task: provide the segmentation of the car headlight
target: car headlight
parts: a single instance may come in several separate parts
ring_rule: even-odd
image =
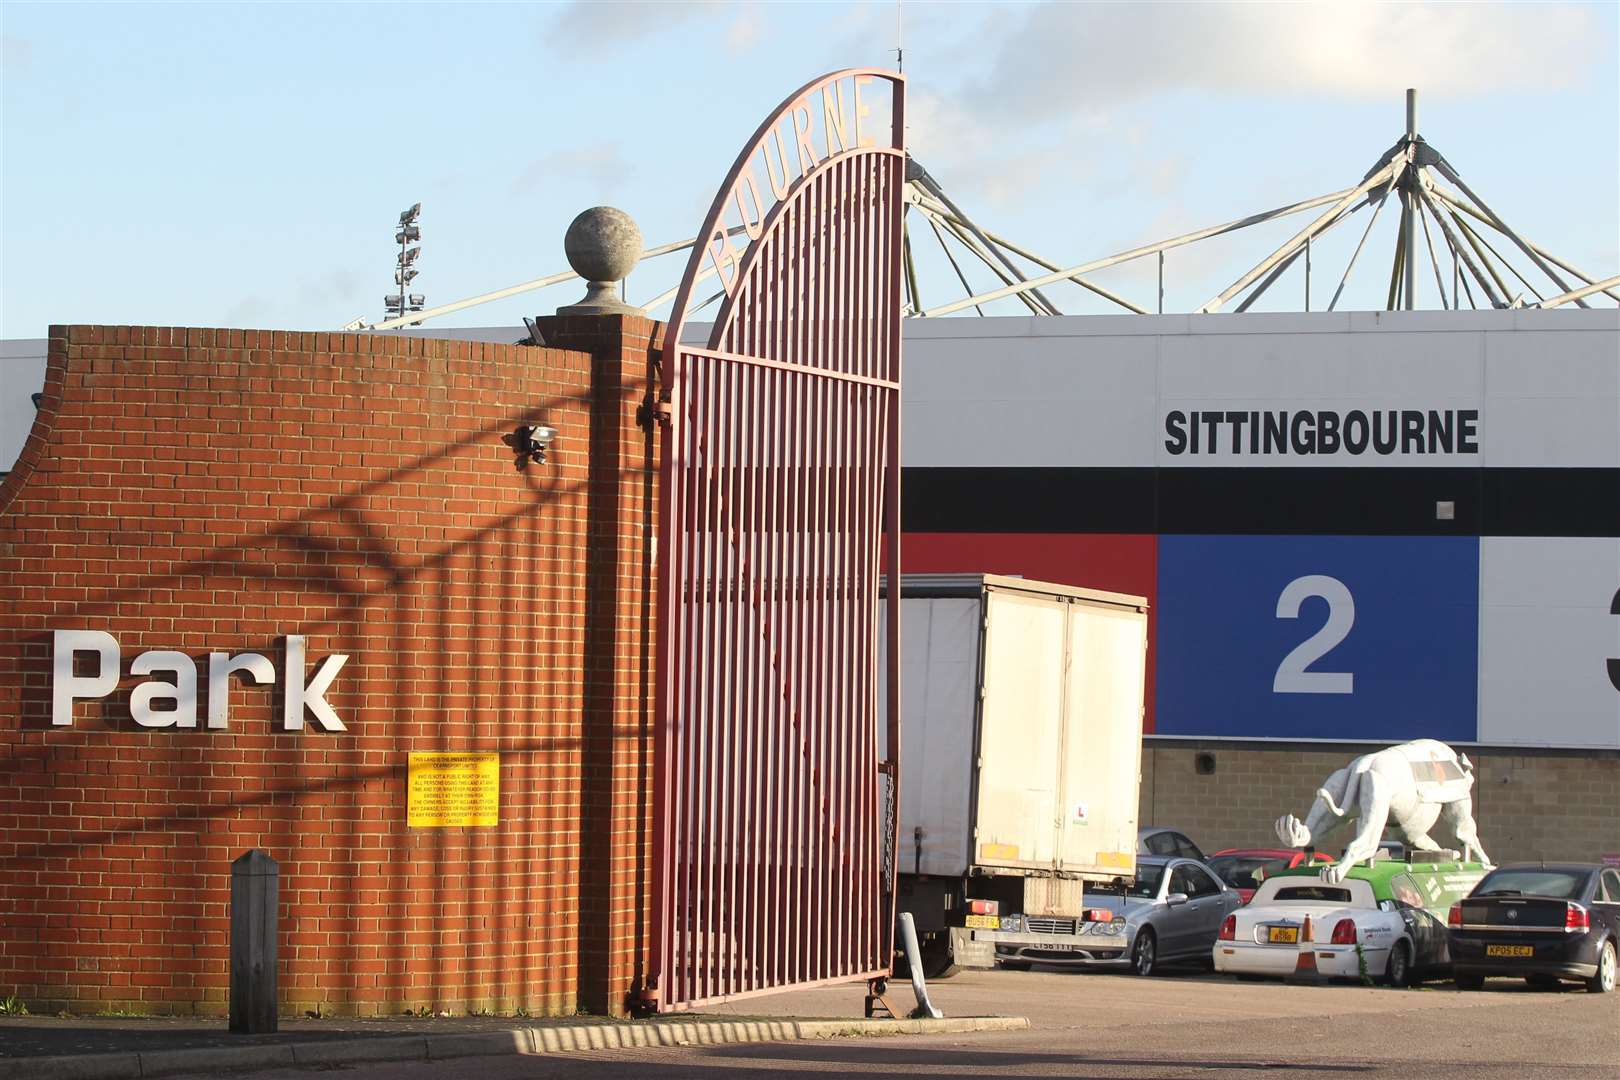
[[[1015,914],[1013,915],[1003,916],[1000,921],[1000,930],[1004,932],[1021,932],[1023,929],[1022,917]]]

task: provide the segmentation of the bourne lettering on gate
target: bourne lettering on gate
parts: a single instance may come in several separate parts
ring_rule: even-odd
[[[786,199],[793,189],[838,155],[863,147],[892,143],[893,106],[892,91],[884,94],[877,84],[882,81],[867,75],[853,75],[803,93],[784,113],[741,167],[724,200],[725,211],[703,242],[707,265],[698,280],[717,274],[728,297],[733,293],[748,246],[737,247],[732,240],[741,231],[750,243],[761,236],[772,209]],[[845,198],[873,198],[870,193],[847,192]],[[768,190],[774,198],[768,205],[762,193]],[[763,176],[768,187],[762,187],[759,177]]]
[[[114,692],[120,680],[120,647],[112,634],[91,630],[56,630],[53,635],[52,676],[52,725],[72,726],[74,701],[105,698]],[[148,677],[130,692],[130,713],[136,724],[151,728],[194,728],[198,727],[197,664],[189,655],[178,651],[152,650],[137,654],[130,666],[130,675]],[[300,634],[285,636],[285,669],[282,690],[282,731],[303,730],[306,710],[326,732],[347,730],[323,695],[349,657],[343,653],[328,656],[310,679],[306,679],[306,638]],[[220,730],[228,728],[231,674],[242,671],[253,683],[273,685],[277,681],[273,663],[262,654],[212,652],[208,658],[207,729]],[[85,654],[94,658],[92,674],[75,674],[75,654]],[[171,707],[153,708],[157,702],[173,703]]]

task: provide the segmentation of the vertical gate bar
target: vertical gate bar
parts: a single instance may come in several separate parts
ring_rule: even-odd
[[[726,619],[722,636],[727,677],[717,719],[724,745],[724,767],[716,773],[722,804],[722,887],[718,895],[721,954],[716,973],[718,996],[734,993],[737,938],[737,906],[739,817],[745,801],[738,795],[744,788],[741,731],[741,648],[747,618],[741,591],[745,575],[739,538],[745,525],[741,469],[744,366],[728,361],[727,406],[724,415],[727,462],[725,482],[726,526],[721,538],[725,553],[724,587],[726,598]]]
[[[813,554],[812,535],[814,506],[811,488],[813,479],[810,441],[814,416],[811,395],[813,380],[806,374],[798,378],[800,416],[798,446],[801,459],[800,507],[796,541],[798,568],[795,603],[797,624],[796,675],[794,686],[795,729],[793,753],[797,787],[795,798],[795,890],[800,911],[798,923],[799,939],[795,946],[794,965],[797,980],[808,981],[810,976],[808,958],[814,927],[814,913],[807,889],[810,870],[809,856],[811,785],[809,742],[812,719],[811,686],[813,677],[812,594]]]
[[[683,409],[679,441],[683,450],[680,478],[684,508],[681,572],[684,576],[685,603],[678,624],[681,693],[675,704],[680,743],[671,760],[679,770],[678,798],[679,831],[675,836],[679,891],[671,898],[680,930],[670,972],[672,1002],[684,1000],[692,994],[689,975],[694,926],[693,900],[696,864],[691,838],[696,820],[692,789],[696,777],[693,696],[697,684],[693,674],[700,671],[694,653],[699,644],[693,633],[692,613],[703,605],[694,568],[702,546],[700,530],[701,489],[693,483],[702,411],[700,375],[696,359],[682,352]]]
[[[756,494],[754,528],[756,621],[759,629],[751,668],[754,690],[752,706],[756,786],[751,802],[752,812],[749,851],[751,879],[749,902],[752,913],[748,990],[761,989],[769,985],[765,972],[765,958],[768,952],[769,922],[765,917],[767,906],[766,850],[765,845],[767,807],[770,788],[769,696],[771,643],[774,638],[774,627],[770,621],[770,515],[772,508],[769,483],[769,405],[774,382],[772,369],[760,369],[756,374],[754,417],[755,429],[753,482]],[[767,319],[764,335],[768,345],[770,327]]]
[[[889,849],[898,860],[898,826],[901,803],[901,773],[898,767],[901,753],[901,690],[898,669],[900,654],[900,596],[902,560],[900,506],[900,467],[901,415],[899,390],[889,390],[886,472],[884,482],[886,499],[885,526],[888,555],[888,621],[887,632],[888,696],[886,721],[889,732],[890,759],[894,764],[890,787],[894,811],[887,825]],[[891,160],[886,212],[890,218],[887,264],[889,275],[889,293],[885,307],[887,323],[889,381],[901,382],[901,347],[897,258],[900,248],[902,170]],[[897,891],[898,867],[896,863],[888,882],[888,893],[881,923],[884,933],[884,956],[892,955],[892,937]],[[896,86],[893,123],[896,148],[904,150],[904,85]]]
[[[862,833],[867,847],[863,859],[864,876],[861,906],[865,934],[862,952],[872,970],[885,966],[878,947],[878,913],[875,895],[881,874],[882,848],[880,838],[881,780],[877,770],[877,711],[878,665],[884,661],[877,642],[877,555],[879,531],[878,504],[873,497],[881,470],[875,459],[877,428],[875,409],[881,402],[884,391],[869,386],[863,398],[865,428],[863,451],[866,527],[863,533],[865,548],[862,553],[862,600],[868,681],[863,690],[864,725],[858,770],[863,793]]]
[[[689,598],[682,618],[682,664],[689,669],[683,676],[680,725],[682,730],[680,803],[684,826],[679,836],[683,889],[675,899],[681,918],[680,956],[674,973],[681,986],[679,1001],[694,996],[699,918],[700,862],[698,846],[702,824],[699,758],[702,736],[700,710],[704,648],[703,633],[708,605],[703,593],[704,534],[707,498],[700,467],[700,445],[707,414],[707,370],[699,358],[688,353],[684,355],[689,417],[684,418],[687,459],[682,473],[689,508],[684,563]]]
[[[812,458],[809,572],[806,579],[811,591],[806,603],[812,631],[807,646],[810,676],[805,689],[809,719],[807,726],[807,772],[809,779],[807,808],[810,824],[806,854],[807,868],[806,886],[812,918],[806,958],[809,978],[822,979],[821,945],[825,937],[826,912],[820,887],[823,863],[822,776],[821,744],[824,725],[826,651],[825,647],[824,566],[826,415],[823,399],[826,383],[817,376],[807,376],[807,387],[813,404],[809,444]],[[812,319],[816,326],[823,327],[818,286],[815,312]],[[816,355],[820,360],[823,345],[817,332]],[[819,259],[816,276],[822,276]]]
[[[683,619],[685,638],[681,662],[688,667],[681,706],[683,734],[683,780],[681,791],[684,826],[680,837],[684,888],[676,901],[682,914],[681,956],[676,971],[682,985],[681,1002],[695,996],[698,945],[701,859],[698,848],[702,829],[701,776],[699,757],[702,736],[699,710],[704,672],[703,661],[707,603],[703,594],[707,495],[699,463],[699,447],[706,410],[707,378],[701,359],[688,353],[686,371],[689,398],[686,442],[689,453],[686,475],[689,523],[684,567],[688,578],[688,601]]]
[[[791,377],[783,372],[777,372],[772,404],[775,508],[772,516],[776,532],[773,547],[773,615],[777,646],[773,672],[771,714],[774,782],[771,827],[772,895],[782,901],[780,918],[774,920],[770,976],[775,986],[787,982],[783,956],[790,936],[783,923],[791,917],[784,851],[786,845],[787,745],[788,717],[784,693],[788,672],[789,627],[787,526],[788,493],[786,483],[789,474],[785,442]],[[785,315],[785,307],[778,306],[779,318]]]
[[[729,946],[726,921],[728,911],[727,894],[731,871],[727,849],[732,809],[731,786],[733,764],[730,720],[735,672],[733,611],[730,590],[734,572],[734,549],[730,536],[735,507],[731,486],[735,472],[733,455],[735,366],[727,362],[711,362],[718,377],[714,461],[717,492],[715,544],[716,568],[712,584],[716,607],[716,649],[710,662],[718,673],[707,714],[714,747],[708,772],[713,795],[712,857],[708,940],[710,944],[706,975],[709,980],[704,999],[724,994],[726,957]],[[740,299],[744,291],[740,286],[736,295]]]
[[[722,575],[723,546],[717,541],[724,512],[720,494],[721,470],[718,436],[724,408],[724,369],[711,358],[703,358],[709,419],[704,426],[704,480],[706,495],[704,535],[705,551],[703,586],[706,618],[706,645],[703,666],[702,700],[695,712],[695,732],[700,736],[700,780],[702,787],[702,825],[698,867],[699,888],[698,955],[694,973],[694,998],[702,999],[713,995],[716,881],[720,870],[717,838],[719,788],[714,764],[720,753],[715,727],[716,701],[724,674],[720,651],[725,643],[721,632],[722,606],[718,585]]]
[[[805,980],[820,978],[815,951],[822,933],[822,912],[815,886],[819,869],[817,805],[819,801],[819,780],[815,750],[820,721],[819,675],[821,666],[819,607],[820,578],[819,539],[821,502],[818,495],[821,465],[820,439],[823,429],[819,398],[819,379],[806,374],[808,418],[805,438],[807,478],[805,605],[807,622],[805,678],[802,686],[805,770],[804,888],[807,914],[807,931],[802,961]],[[820,263],[826,249],[821,234],[820,177],[808,181],[810,257],[806,272],[807,318],[809,329],[807,364],[821,366],[820,310],[823,276]]]
[[[686,426],[677,412],[673,439],[665,438],[658,467],[661,500],[657,552],[658,573],[661,592],[657,606],[657,640],[655,644],[660,660],[655,673],[653,878],[654,882],[651,927],[654,955],[648,988],[667,1000],[672,988],[668,983],[673,969],[670,947],[677,935],[674,924],[672,847],[673,813],[669,763],[674,749],[672,733],[672,681],[684,665],[671,661],[676,635],[673,614],[678,606],[679,587],[676,577],[676,520],[681,511],[676,463],[683,457],[678,441]],[[670,390],[678,408],[680,349],[672,348],[662,368],[663,389]]]
[[[769,906],[765,897],[781,897],[779,856],[781,780],[780,761],[780,661],[784,645],[781,617],[782,464],[778,449],[783,381],[780,372],[772,371],[768,378],[766,479],[768,494],[768,587],[766,611],[772,635],[771,645],[767,652],[766,693],[762,719],[767,731],[766,746],[769,779],[761,831],[763,837],[762,870],[765,892],[761,907]],[[773,234],[767,255],[771,276],[771,356],[782,359],[783,324],[782,233]],[[780,917],[766,922],[767,934],[762,946],[762,977],[768,986],[783,982],[777,960],[782,938]]]
[[[773,595],[772,616],[775,633],[770,717],[772,734],[774,782],[771,809],[770,845],[772,894],[776,899],[777,917],[773,923],[770,976],[775,986],[789,982],[784,959],[791,933],[791,894],[787,887],[788,803],[790,780],[785,764],[788,753],[790,720],[785,693],[791,659],[791,607],[788,600],[791,497],[787,438],[790,432],[790,374],[778,370],[771,408],[774,429],[773,450],[775,461],[772,478],[774,492]]]
[[[857,725],[852,734],[850,772],[853,785],[852,829],[857,841],[854,856],[856,868],[850,902],[856,923],[852,944],[858,971],[871,970],[870,919],[865,900],[869,886],[871,833],[868,797],[872,779],[867,769],[866,735],[871,729],[870,688],[876,671],[871,648],[872,611],[867,601],[868,579],[867,555],[872,529],[868,493],[871,477],[868,458],[870,437],[868,400],[873,388],[864,385],[854,392],[857,428],[855,493],[859,503],[853,569],[852,596],[856,614],[856,669],[859,681],[854,691],[857,707]]]
[[[762,786],[760,741],[761,693],[763,682],[759,660],[768,629],[761,616],[763,601],[759,585],[761,526],[761,500],[759,456],[760,417],[759,400],[762,368],[749,367],[745,417],[746,426],[744,483],[748,494],[748,529],[745,550],[747,563],[748,627],[745,673],[746,696],[743,723],[746,738],[748,790],[739,849],[742,860],[744,944],[739,965],[739,990],[746,991],[755,989],[759,946],[758,862],[756,852],[760,826],[759,802]],[[760,315],[761,303],[757,300],[753,310],[755,329],[755,349],[759,351],[766,327]]]
[[[740,853],[750,786],[747,732],[748,719],[746,674],[751,622],[746,593],[749,572],[746,543],[749,510],[746,471],[749,366],[727,362],[734,371],[732,407],[727,418],[732,459],[729,482],[733,506],[728,546],[731,566],[728,585],[730,600],[730,629],[726,639],[732,675],[728,683],[729,698],[724,711],[731,767],[725,774],[729,796],[726,834],[728,878],[724,897],[726,941],[722,994],[733,994],[739,990],[744,911],[741,894],[745,867]],[[743,325],[748,346],[752,347],[754,321],[748,318]],[[752,310],[754,291],[750,286],[744,316]]]
[[[850,539],[850,419],[848,400],[853,383],[834,380],[829,387],[837,399],[838,465],[836,549],[837,581],[835,593],[838,653],[835,667],[837,718],[834,745],[835,766],[832,786],[835,796],[835,849],[833,889],[838,915],[835,926],[837,973],[848,974],[851,969],[848,944],[850,923],[849,892],[848,736],[852,721],[850,687],[855,674],[852,665],[850,613],[853,605],[848,602]],[[840,367],[848,361],[847,352]]]
[[[817,760],[818,901],[823,915],[818,952],[819,978],[832,976],[832,943],[835,921],[831,884],[835,847],[833,825],[832,742],[837,719],[834,679],[837,641],[834,603],[836,563],[835,531],[836,527],[836,419],[833,396],[834,379],[820,378],[822,467],[818,495],[821,504],[818,534],[820,631],[818,645],[820,651]],[[823,292],[823,327],[831,320],[830,293]],[[831,340],[824,338],[825,367],[831,365]]]

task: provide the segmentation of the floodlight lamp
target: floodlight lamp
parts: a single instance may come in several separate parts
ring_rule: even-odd
[[[417,247],[404,251],[398,258],[399,265],[404,266],[412,265],[420,254],[421,248]]]
[[[425,294],[410,294],[410,302],[415,309],[420,310],[425,302]]]
[[[418,202],[411,207],[400,214],[399,221],[400,225],[403,226],[413,223],[419,217],[422,203]]]
[[[412,269],[408,270],[397,270],[394,276],[396,283],[401,285],[408,284],[421,272],[417,270]]]
[[[421,235],[419,226],[411,225],[403,228],[400,232],[396,233],[395,242],[402,244],[419,240]]]

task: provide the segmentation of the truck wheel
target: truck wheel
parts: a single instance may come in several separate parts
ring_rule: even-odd
[[[1156,937],[1151,928],[1144,927],[1137,937],[1131,953],[1131,970],[1134,975],[1145,977],[1154,974],[1157,966]]]
[[[950,937],[948,932],[937,936],[922,946],[922,962],[925,979],[946,979],[958,972]]]
[[[1588,991],[1595,993],[1607,993],[1614,990],[1617,977],[1617,943],[1612,939],[1603,944],[1599,954],[1598,972],[1586,983]]]

